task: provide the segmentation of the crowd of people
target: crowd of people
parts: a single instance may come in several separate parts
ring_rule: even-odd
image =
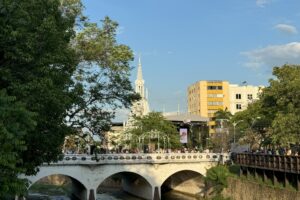
[[[251,153],[260,154],[274,155],[287,156],[299,156],[299,148],[288,148],[281,147],[277,148],[271,148],[265,149],[263,148],[259,150],[259,149],[251,151]]]

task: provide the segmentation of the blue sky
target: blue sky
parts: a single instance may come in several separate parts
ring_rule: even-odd
[[[128,45],[137,55],[141,54],[142,58],[143,74],[146,86],[149,90],[149,102],[152,110],[161,111],[164,107],[166,111],[176,111],[179,102],[181,112],[187,111],[187,105],[186,90],[189,85],[199,80],[227,80],[231,83],[238,84],[245,81],[252,85],[267,85],[271,76],[272,66],[279,65],[286,63],[300,64],[300,0],[125,0],[84,0],[85,13],[91,21],[98,22],[106,16],[120,23],[117,38],[120,43]],[[131,80],[134,82],[136,75],[136,67],[132,72]],[[137,59],[132,64],[133,68],[137,66]]]

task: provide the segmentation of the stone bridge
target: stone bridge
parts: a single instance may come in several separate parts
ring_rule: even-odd
[[[73,187],[74,195],[83,200],[91,200],[95,199],[98,186],[106,179],[117,174],[122,174],[122,184],[123,190],[136,196],[146,199],[160,199],[161,191],[161,187],[167,179],[177,173],[184,171],[189,171],[200,175],[205,176],[207,169],[219,163],[229,160],[229,154],[209,153],[165,153],[163,154],[100,154],[96,156],[80,155],[65,155],[64,158],[56,163],[45,164],[41,166],[39,172],[34,176],[28,176],[31,185],[44,177],[57,174],[67,176],[71,178]]]

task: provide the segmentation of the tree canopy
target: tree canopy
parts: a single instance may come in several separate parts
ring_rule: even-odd
[[[11,169],[9,173],[1,173],[0,183],[5,182],[0,188],[0,200],[4,193],[13,195],[18,193],[15,187],[20,181],[16,178],[19,173],[34,174],[41,163],[55,161],[61,152],[65,136],[85,128],[94,134],[102,134],[102,131],[108,129],[110,121],[114,116],[115,110],[123,106],[127,107],[139,97],[133,90],[129,80],[130,68],[129,64],[133,59],[133,54],[129,47],[118,43],[116,39],[116,31],[118,24],[107,17],[102,21],[102,27],[95,23],[91,23],[82,15],[82,5],[80,0],[52,0],[42,1],[30,0],[24,1],[0,0],[0,92],[2,101],[8,103],[0,105],[5,110],[0,121],[0,142],[2,158],[12,155],[11,162],[8,167],[5,159],[0,159],[1,171],[7,167]],[[6,123],[5,118],[11,120],[10,128]],[[16,113],[11,112],[10,109],[15,109]],[[20,144],[18,148],[12,144]],[[11,146],[7,148],[1,147]]]
[[[264,91],[260,95],[260,99],[254,103],[249,105],[248,109],[244,111],[236,113],[233,119],[236,120],[243,120],[241,126],[244,130],[248,129],[248,133],[251,132],[261,146],[269,144],[287,146],[292,143],[300,143],[300,69],[300,65],[284,65],[281,67],[274,67],[273,72],[274,78],[269,80],[270,85],[262,90]]]
[[[163,144],[164,143],[161,141],[170,142],[164,146],[170,148],[175,148],[180,147],[179,138],[179,134],[177,129],[175,125],[172,124],[172,122],[166,120],[163,115],[159,112],[150,112],[150,113],[144,116],[139,117],[135,117],[135,119],[132,127],[127,130],[125,134],[130,134],[133,147],[137,147],[138,146],[138,142],[139,138],[143,138],[146,141],[151,140],[151,138],[156,141],[157,141],[158,137],[160,138],[162,146]],[[133,139],[136,138],[136,140]]]

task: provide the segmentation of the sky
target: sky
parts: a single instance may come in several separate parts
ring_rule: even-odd
[[[106,16],[119,23],[117,34],[118,43],[128,45],[136,55],[135,61],[130,64],[134,67],[130,78],[133,84],[136,77],[136,73],[138,61],[138,55],[141,54],[141,58],[145,85],[149,92],[149,104],[152,111],[164,111],[168,112],[177,111],[179,105],[180,112],[187,112],[187,87],[199,80],[226,80],[233,84],[240,84],[245,81],[250,85],[268,85],[268,81],[272,76],[272,67],[287,64],[300,64],[300,0],[125,0],[82,0],[85,7],[84,13],[93,22],[99,22]],[[117,120],[123,119],[126,115],[126,110],[120,110]]]

